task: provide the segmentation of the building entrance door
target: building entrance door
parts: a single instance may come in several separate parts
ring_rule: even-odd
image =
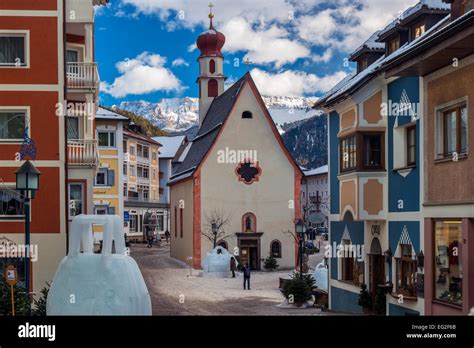
[[[238,239],[240,261],[242,265],[248,264],[252,270],[260,270],[261,266],[260,257],[260,238],[261,234],[241,233],[243,234],[238,234],[239,240]]]
[[[244,265],[248,263],[251,269],[254,270],[258,270],[259,268],[258,255],[258,248],[256,247],[242,247],[241,250],[240,257],[242,265]]]

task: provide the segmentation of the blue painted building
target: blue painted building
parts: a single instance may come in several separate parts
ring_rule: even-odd
[[[417,259],[424,244],[422,217],[423,177],[423,163],[421,156],[423,145],[420,123],[423,116],[423,92],[422,79],[418,77],[387,77],[384,70],[385,63],[413,45],[432,27],[449,13],[449,5],[430,1],[421,1],[416,5],[406,10],[399,21],[395,21],[373,35],[351,55],[351,60],[357,64],[357,71],[342,81],[318,101],[315,107],[328,112],[330,211],[329,251],[330,255],[329,304],[331,310],[353,313],[374,312],[378,314],[397,315],[419,315],[424,313],[424,271]],[[359,294],[364,284],[372,298],[372,305],[366,309],[358,305]]]

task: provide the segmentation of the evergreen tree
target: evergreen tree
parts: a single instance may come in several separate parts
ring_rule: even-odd
[[[370,293],[367,289],[367,288],[366,284],[361,284],[361,290],[359,296],[358,305],[362,307],[364,311],[364,313],[368,313],[370,310],[372,306],[372,298]]]
[[[271,271],[276,270],[279,266],[275,257],[270,253],[268,257],[264,260],[264,268],[267,270]]]

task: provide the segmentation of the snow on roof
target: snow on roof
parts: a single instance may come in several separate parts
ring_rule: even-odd
[[[316,175],[328,173],[328,165],[325,165],[318,168],[309,170],[303,172],[306,177]]]
[[[385,44],[381,42],[376,41],[379,36],[380,31],[378,31],[371,35],[369,39],[368,39],[351,54],[351,56],[354,56],[365,48],[369,49],[370,50],[384,50],[385,46]]]
[[[162,144],[163,147],[160,148],[160,158],[174,158],[185,138],[184,134],[181,136],[171,136],[153,137],[153,141],[154,140]]]
[[[96,118],[99,119],[107,119],[126,120],[130,120],[126,117],[121,115],[104,108],[100,107],[99,107],[96,113]]]
[[[357,75],[353,75],[340,82],[334,87],[321,99],[323,103],[333,101],[349,90],[354,87],[365,78],[372,77],[368,75],[374,75],[386,64],[407,51],[416,47],[428,39],[450,20],[450,15],[447,15],[419,37],[411,42],[405,44],[397,50],[392,53],[388,56],[383,56]],[[450,23],[449,26],[453,24],[454,23]],[[459,20],[458,18],[455,22]]]
[[[178,162],[183,162],[191,147],[192,143],[193,142],[189,142],[184,150],[179,157],[177,161]]]
[[[422,0],[418,2],[418,3],[404,11],[394,20],[387,25],[384,29],[379,32],[379,36],[380,36],[388,32],[394,28],[400,23],[407,18],[415,14],[423,8],[426,8],[430,10],[450,10],[450,3],[444,3],[443,0]]]

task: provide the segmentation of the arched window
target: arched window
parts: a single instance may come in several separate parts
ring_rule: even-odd
[[[227,242],[222,240],[223,241],[219,241],[217,244],[217,246],[219,246],[227,250],[228,250],[228,246]]]
[[[242,114],[242,118],[245,119],[252,119],[253,117],[252,112],[248,111],[244,111]]]
[[[209,63],[209,69],[210,73],[215,73],[216,68],[215,63],[215,62],[212,58]]]
[[[208,83],[208,97],[217,97],[218,95],[218,84],[217,80],[213,79],[210,79]]]
[[[270,252],[273,257],[277,258],[281,258],[281,243],[279,240],[275,240],[271,242],[270,248]]]
[[[249,213],[244,214],[242,218],[242,231],[244,232],[248,232],[255,233],[257,230],[257,225],[256,216],[252,213],[249,212]]]

